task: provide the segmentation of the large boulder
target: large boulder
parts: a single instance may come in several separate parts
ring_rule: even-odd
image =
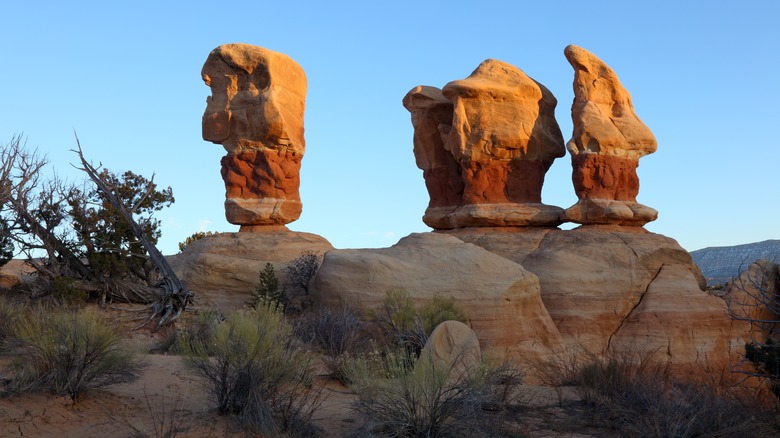
[[[725,362],[730,354],[731,323],[726,314],[724,301],[705,292],[706,282],[688,253],[674,239],[648,232],[640,227],[584,226],[574,230],[542,229],[497,229],[477,228],[445,231],[464,241],[473,243],[519,263],[539,278],[542,299],[567,348],[599,354],[610,352],[630,352],[654,356],[675,364],[692,364],[706,360]]]
[[[539,294],[539,279],[518,264],[476,246],[444,234],[418,233],[406,237],[390,248],[328,251],[311,287],[312,292],[323,305],[330,306],[350,305],[377,309],[383,305],[387,291],[405,289],[418,303],[431,299],[437,294],[454,297],[466,314],[483,347],[526,360],[539,360],[561,351],[561,338],[549,315]]]
[[[247,44],[225,44],[214,49],[209,55],[202,69],[202,79],[212,89],[202,121],[203,139],[215,143],[222,144],[227,152],[221,163],[226,190],[225,208],[227,220],[231,223],[244,226],[263,225],[283,225],[298,219],[302,210],[299,193],[301,161],[305,151],[304,116],[307,81],[303,69],[287,55]]]
[[[567,145],[572,161],[572,179],[579,202],[565,211],[565,219],[582,224],[611,224],[641,226],[657,218],[657,212],[651,208],[635,202],[639,189],[639,179],[636,172],[640,157],[656,151],[657,141],[649,129],[636,115],[630,94],[622,85],[614,71],[596,56],[582,48],[570,44],[563,52],[575,71],[573,88],[575,97],[572,106],[573,134]]]
[[[168,257],[169,262],[174,270],[187,286],[196,293],[196,297],[218,307],[229,308],[239,307],[250,301],[259,281],[259,275],[267,263],[271,263],[280,281],[280,287],[284,287],[284,271],[287,265],[306,251],[315,251],[324,253],[334,248],[327,240],[315,234],[291,231],[281,227],[259,227],[251,233],[220,233],[197,240],[186,247],[182,253]]]

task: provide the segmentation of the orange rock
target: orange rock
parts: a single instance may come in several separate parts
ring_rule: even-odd
[[[574,230],[531,228],[479,228],[442,231],[521,264],[539,278],[542,299],[568,350],[574,352],[582,350],[596,354],[624,352],[657,359],[676,365],[726,364],[734,350],[732,322],[726,314],[724,301],[703,291],[706,282],[688,253],[671,238],[648,232],[641,227],[585,226]]]
[[[541,204],[541,190],[545,174],[555,159],[565,154],[562,135],[554,116],[557,101],[549,90],[512,65],[496,60],[485,60],[467,79],[450,82],[442,90],[432,87],[416,87],[404,97],[404,105],[412,114],[412,122],[415,128],[415,154],[418,166],[423,169],[431,200],[424,218],[425,223],[436,229],[458,228],[468,226],[554,226],[560,224],[561,208]]]
[[[391,248],[329,251],[311,285],[312,292],[322,305],[337,307],[346,304],[367,308],[380,309],[389,290],[404,289],[419,304],[439,294],[453,297],[468,316],[470,324],[484,349],[529,361],[540,360],[561,352],[563,347],[560,336],[539,296],[539,279],[520,265],[474,245],[468,244],[454,237],[436,233],[415,233],[402,239]]]
[[[212,50],[202,70],[203,79],[213,93],[208,99],[202,123],[204,140],[222,144],[228,153],[222,160],[222,175],[226,185],[226,215],[229,222],[240,225],[283,225],[298,219],[302,208],[298,191],[301,160],[305,152],[304,115],[307,86],[305,73],[301,67],[286,55],[246,44],[227,44]]]
[[[565,212],[565,218],[570,221],[583,224],[611,224],[641,226],[657,218],[657,211],[636,202],[640,182],[636,173],[639,158],[656,150],[657,143],[651,131],[635,114],[630,94],[624,89],[614,71],[596,56],[584,49],[570,44],[563,52],[575,71],[574,88],[575,97],[572,106],[573,134],[566,146],[572,156],[573,180],[574,188],[579,199],[578,203]]]

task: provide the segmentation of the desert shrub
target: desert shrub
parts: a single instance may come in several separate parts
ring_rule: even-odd
[[[385,322],[389,325],[394,343],[404,347],[418,355],[427,341],[428,337],[435,327],[446,320],[456,320],[468,324],[468,319],[465,313],[458,306],[454,298],[437,294],[429,301],[423,304],[421,308],[417,310],[409,293],[402,289],[387,291],[383,307]]]
[[[304,351],[296,346],[291,335],[292,327],[285,321],[280,304],[261,303],[252,310],[241,310],[229,315],[222,323],[215,323],[210,333],[203,339],[198,337],[182,338],[179,348],[189,369],[209,383],[210,395],[220,415],[234,415],[247,431],[265,436],[276,436],[283,433],[295,436],[312,436],[317,432],[310,423],[311,417],[321,401],[321,390],[314,386],[311,372],[312,358]]]
[[[300,340],[325,354],[322,360],[328,375],[343,382],[347,381],[346,373],[344,369],[351,354],[356,352],[360,349],[363,337],[361,319],[361,313],[346,305],[337,309],[322,307],[315,312],[308,313],[299,319],[295,325],[295,334]]]
[[[499,432],[502,416],[511,399],[506,395],[514,391],[506,387],[520,384],[519,373],[510,365],[490,366],[486,364],[464,370],[457,365],[458,361],[448,364],[431,360],[417,360],[410,367],[408,353],[402,349],[396,352],[372,353],[354,360],[351,370],[352,386],[358,397],[352,408],[365,420],[366,435],[387,437],[449,437],[496,436]]]
[[[260,272],[258,284],[252,295],[252,306],[254,307],[263,302],[273,302],[280,303],[283,305],[287,303],[286,291],[284,289],[280,290],[279,287],[279,282],[272,264],[270,263],[266,263],[264,270]]]
[[[681,382],[666,376],[663,367],[649,360],[639,361],[625,354],[603,358],[594,358],[581,365],[578,388],[583,400],[595,418],[606,419],[612,427],[630,436],[647,437],[697,437],[766,436],[773,434],[769,422],[757,419],[761,410],[754,403],[751,407],[727,391],[716,391],[713,387],[701,384]]]
[[[65,309],[49,309],[24,318],[18,319],[14,325],[14,334],[24,347],[23,354],[12,362],[10,366],[12,377],[6,389],[7,394],[39,389],[48,389],[59,395],[69,395],[74,401],[83,390],[128,381],[134,379],[142,365],[132,350],[122,343],[121,339],[98,311],[91,309],[72,311]]]
[[[8,263],[13,258],[14,252],[14,247],[11,235],[10,227],[5,217],[0,216],[0,267],[1,267]]]
[[[194,233],[190,236],[185,239],[185,241],[178,243],[179,252],[183,252],[186,248],[188,246],[194,242],[203,238],[214,235],[217,235],[218,233],[210,231],[205,232],[199,231]]]
[[[322,261],[323,256],[319,251],[309,251],[301,252],[300,256],[289,263],[286,269],[286,275],[290,285],[293,289],[292,293],[308,295],[309,291],[309,283],[316,273]]]
[[[23,306],[11,302],[4,297],[0,296],[0,351],[6,348],[9,341],[13,336],[13,327],[17,319],[21,314],[23,310]]]

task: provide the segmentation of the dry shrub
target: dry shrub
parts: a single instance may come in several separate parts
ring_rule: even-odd
[[[14,325],[14,334],[22,346],[22,354],[13,360],[10,366],[11,378],[6,389],[8,395],[39,389],[48,389],[59,395],[67,395],[74,399],[87,388],[94,388],[127,381],[134,379],[142,366],[135,353],[124,345],[114,329],[98,311],[90,308],[79,311],[56,308],[47,310],[39,310],[25,318],[19,318]]]
[[[593,357],[579,365],[578,392],[595,418],[609,421],[612,427],[630,436],[649,437],[697,437],[770,436],[777,433],[766,415],[767,411],[751,401],[738,397],[736,392],[716,388],[710,385],[682,381],[666,374],[666,368],[656,362],[628,354],[616,354],[598,358]]]
[[[17,319],[22,313],[24,309],[24,306],[11,302],[4,297],[0,297],[0,351],[2,351],[8,347],[8,343],[13,337],[13,327]]]
[[[518,393],[514,389],[520,382],[520,373],[510,363],[494,366],[485,364],[464,370],[456,359],[452,364],[438,363],[432,359],[415,361],[404,348],[393,352],[374,352],[352,359],[350,380],[354,383],[352,387],[359,397],[352,407],[365,421],[365,436],[401,437],[486,437],[499,435],[504,413],[513,399],[509,394]]]
[[[238,311],[230,315],[223,322],[213,322],[211,329],[203,332],[203,336],[181,337],[178,347],[189,369],[197,375],[205,379],[210,388],[210,395],[221,415],[234,415],[248,432],[269,436],[277,436],[282,433],[292,436],[318,436],[318,432],[310,420],[315,410],[321,403],[321,388],[314,386],[311,370],[313,361],[309,354],[296,346],[291,335],[292,329],[285,319],[281,306],[275,303],[260,303],[255,309]]]

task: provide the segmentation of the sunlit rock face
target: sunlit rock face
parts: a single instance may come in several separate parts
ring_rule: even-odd
[[[248,227],[259,225],[283,225],[298,219],[302,210],[299,192],[301,160],[305,152],[304,117],[307,83],[304,71],[298,64],[286,55],[259,47],[245,44],[228,44],[217,47],[210,53],[202,69],[202,79],[212,89],[202,121],[203,140],[223,145],[228,154],[222,160],[222,174],[226,188],[225,215],[230,223]]]
[[[570,45],[563,52],[575,71],[574,86],[574,101],[572,105],[573,135],[567,144],[572,160],[572,179],[579,202],[565,211],[565,219],[582,224],[612,224],[641,226],[657,218],[657,211],[636,202],[639,189],[639,181],[636,171],[641,157],[654,152],[657,147],[656,139],[650,130],[635,114],[631,96],[622,85],[613,70],[593,54],[579,47]]]
[[[404,99],[404,105],[412,114],[412,122],[415,129],[414,148],[418,166],[423,170],[431,200],[423,221],[434,229],[492,226],[554,226],[560,223],[561,208],[541,204],[541,191],[545,175],[554,159],[566,154],[562,134],[554,116],[556,100],[550,91],[517,68],[501,61],[490,59],[483,62],[468,78],[451,82],[442,89],[418,86],[410,91]]]

